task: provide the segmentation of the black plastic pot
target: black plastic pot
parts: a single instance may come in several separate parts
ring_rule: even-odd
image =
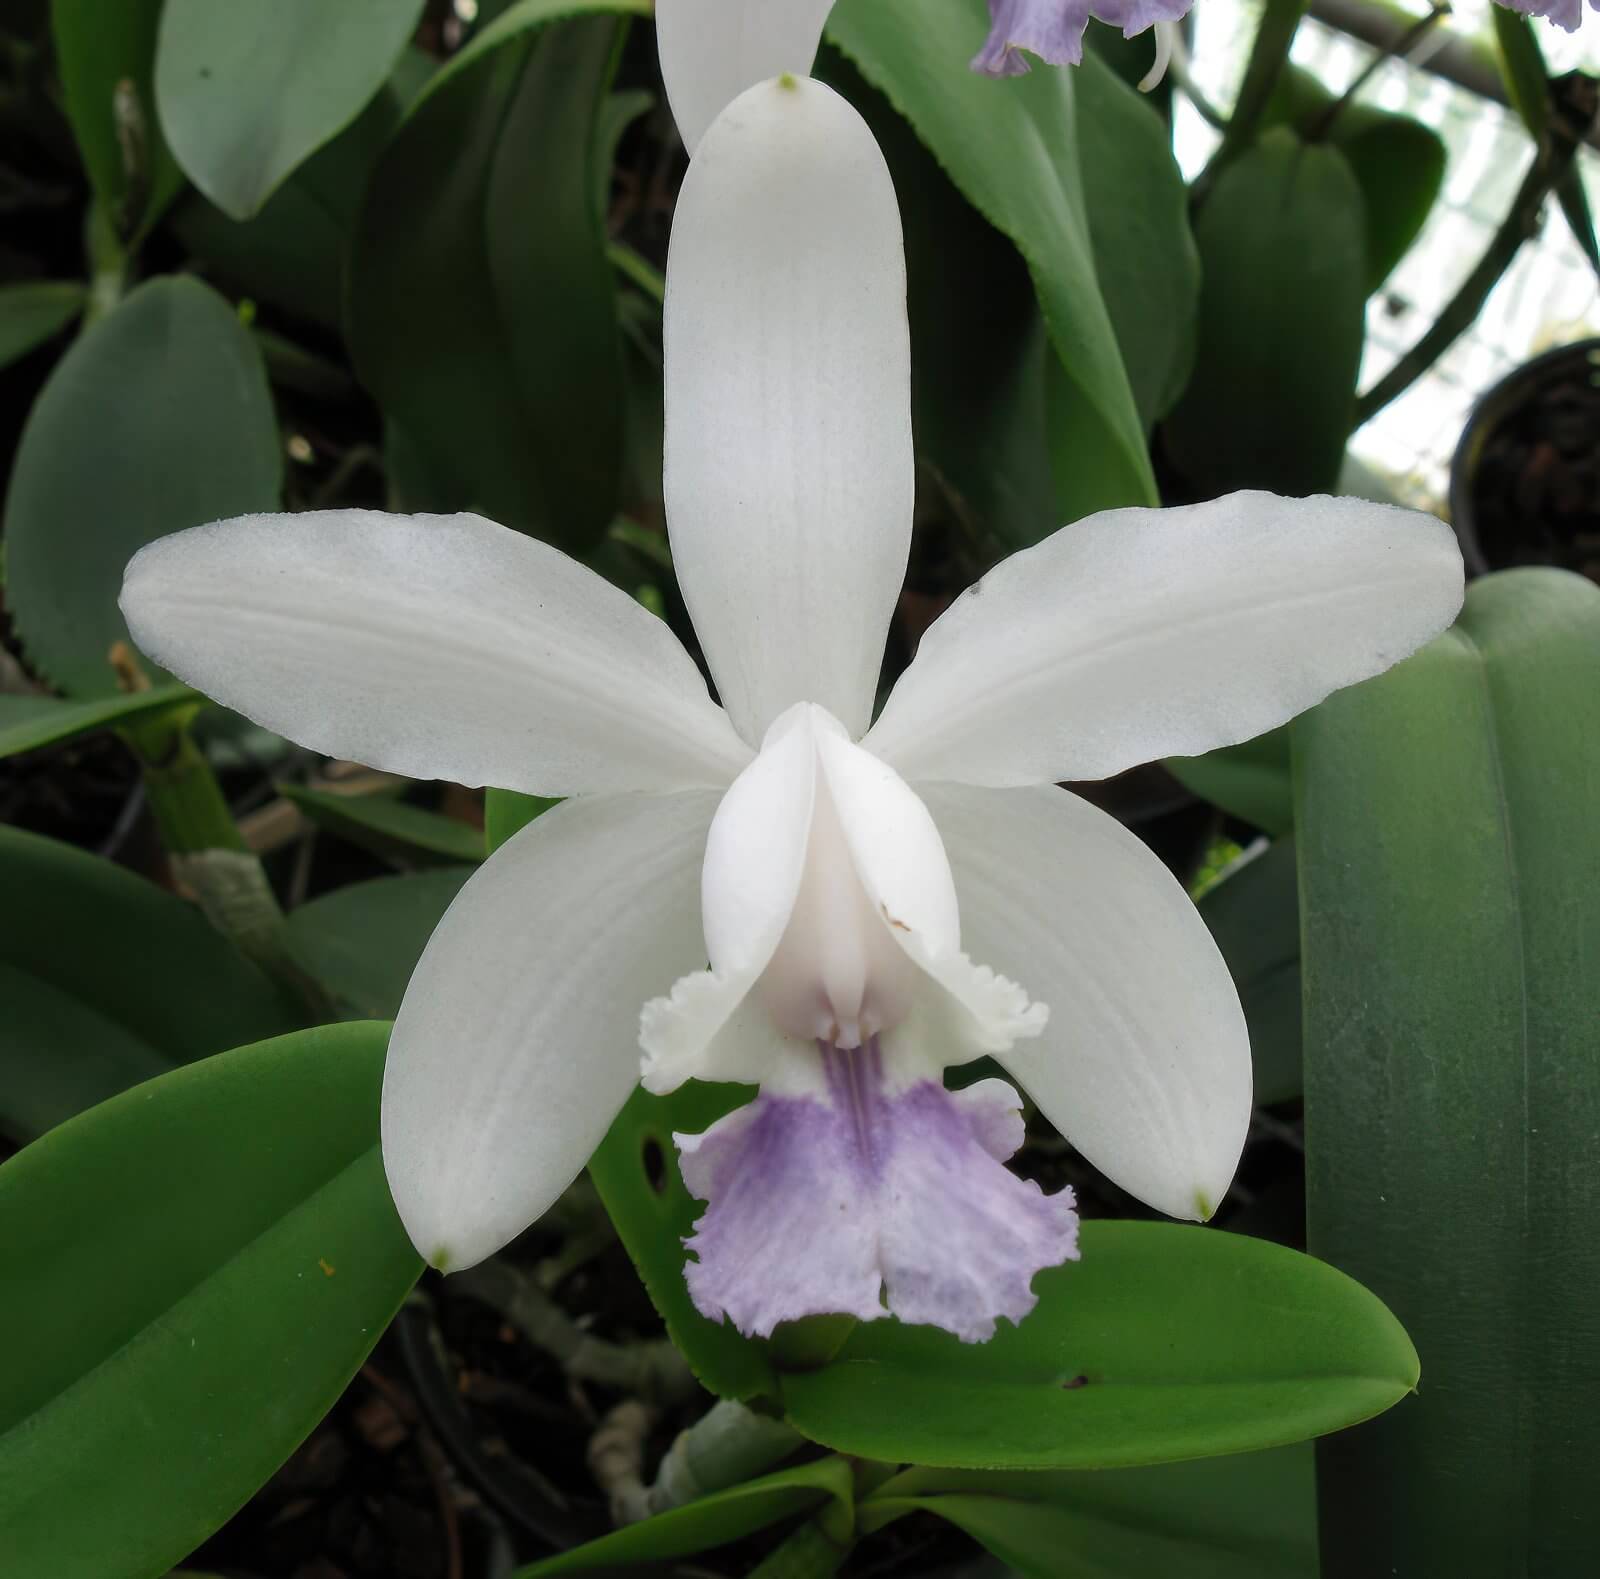
[[[1484,395],[1470,417],[1452,461],[1449,495],[1451,517],[1470,576],[1519,565],[1552,565],[1600,579],[1600,339],[1587,339],[1547,352],[1512,372]]]

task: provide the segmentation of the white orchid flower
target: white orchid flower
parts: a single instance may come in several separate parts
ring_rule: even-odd
[[[1251,737],[1402,657],[1447,625],[1461,601],[1461,564],[1449,531],[1430,517],[1356,501],[1245,494],[1185,509],[1124,509],[1077,522],[999,566],[941,616],[871,725],[883,643],[908,560],[914,490],[904,266],[895,196],[881,154],[857,112],[825,86],[788,77],[743,92],[701,139],[677,204],[666,296],[666,497],[677,575],[723,706],[662,621],[555,549],[472,515],[403,517],[355,510],[243,518],[186,531],[142,549],[129,567],[121,606],[147,654],[224,703],[312,748],[406,774],[569,797],[502,847],[462,889],[417,966],[393,1032],[383,1094],[382,1149],[396,1204],[414,1243],[434,1265],[458,1269],[494,1252],[542,1214],[580,1170],[638,1079],[662,1092],[689,1078],[759,1082],[760,1096],[701,1135],[679,1137],[685,1180],[706,1201],[687,1274],[698,1308],[754,1334],[810,1313],[895,1314],[979,1339],[1031,1308],[1033,1272],[1076,1254],[1071,1195],[1045,1196],[1002,1166],[1023,1135],[1017,1092],[998,1079],[947,1092],[944,1068],[992,1054],[1081,1152],[1134,1195],[1177,1217],[1206,1218],[1228,1185],[1246,1132],[1252,1083],[1244,1019],[1227,971],[1185,891],[1134,835],[1055,781],[1097,778],[1170,753],[1193,754]]]

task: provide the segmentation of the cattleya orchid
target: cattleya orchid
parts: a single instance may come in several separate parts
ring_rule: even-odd
[[[1077,1254],[1071,1193],[1047,1196],[1003,1166],[1023,1136],[1018,1092],[998,1078],[947,1091],[945,1068],[993,1056],[1087,1157],[1134,1194],[1176,1217],[1206,1218],[1229,1184],[1248,1124],[1252,1076],[1244,1020],[1227,971],[1185,891],[1135,836],[1056,781],[1103,777],[1149,759],[1242,741],[1394,662],[1449,624],[1461,600],[1461,563],[1449,532],[1433,518],[1357,501],[1245,494],[1180,510],[1118,510],[1074,523],[984,577],[935,622],[874,723],[880,660],[912,540],[913,464],[904,263],[896,199],[884,160],[860,116],[828,87],[787,74],[740,91],[739,72],[671,72],[672,2],[662,2],[668,85],[695,147],[671,234],[665,307],[666,503],[677,576],[721,704],[664,621],[554,548],[472,515],[410,517],[348,510],[220,521],[150,544],[129,564],[122,605],[142,649],[220,701],[314,749],[409,775],[568,797],[500,848],[464,887],[421,956],[393,1031],[382,1098],[382,1152],[399,1214],[422,1254],[448,1270],[489,1256],[544,1212],[582,1167],[637,1081],[665,1093],[689,1078],[756,1083],[758,1096],[699,1135],[677,1137],[687,1186],[705,1202],[686,1275],[698,1308],[756,1335],[811,1313],[894,1314],[978,1340],[1031,1308],[1033,1273]]]

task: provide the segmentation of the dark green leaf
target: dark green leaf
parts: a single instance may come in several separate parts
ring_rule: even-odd
[[[558,1575],[598,1572],[636,1574],[640,1567],[704,1551],[743,1538],[793,1515],[834,1499],[847,1517],[853,1505],[853,1482],[849,1463],[832,1455],[702,1497],[689,1504],[619,1530],[584,1545],[518,1570],[513,1579],[554,1579]]]
[[[471,825],[383,794],[350,795],[285,783],[277,786],[280,793],[301,810],[307,818],[321,828],[400,865],[477,862],[484,854],[484,835]]]
[[[559,798],[547,798],[491,788],[485,795],[485,853],[491,853],[527,824],[559,802]]]
[[[1285,725],[1236,746],[1222,748],[1199,757],[1166,759],[1165,766],[1187,789],[1232,816],[1242,819],[1274,837],[1292,829],[1294,808],[1289,730]]]
[[[1248,1025],[1254,1073],[1254,1100],[1262,1105],[1296,1099],[1301,1094],[1301,987],[1298,896],[1293,838],[1283,838],[1259,854],[1238,863],[1199,898],[1198,907],[1214,937],[1238,989]]]
[[[0,287],[0,369],[8,365],[50,339],[80,314],[85,304],[86,292],[83,286],[71,281],[33,281]]]
[[[1328,1444],[1322,1458],[1324,1571],[1331,1577],[1382,1574],[1579,1574],[1600,1550],[1600,1508],[1591,1492],[1600,1468],[1600,1348],[1597,1342],[1600,1086],[1595,1033],[1600,1024],[1600,823],[1594,814],[1600,750],[1600,587],[1565,571],[1508,570],[1470,585],[1460,624],[1391,672],[1332,697],[1295,725],[1304,964],[1309,1233],[1313,1247],[1375,1288],[1407,1323],[1425,1360],[1424,1388],[1384,1422]]]
[[[121,236],[131,236],[152,224],[183,185],[183,176],[166,145],[157,116],[153,80],[157,30],[163,0],[118,0],[110,6],[102,0],[51,0],[52,29],[65,104],[94,191]]]
[[[349,123],[377,93],[417,24],[424,0],[362,0],[329,6],[325,0],[235,0],[223,7],[210,0],[165,0],[157,45],[154,85],[162,122],[174,154],[194,184],[224,212],[241,221],[256,213],[287,175]]]
[[[1093,1221],[1082,1225],[1082,1262],[1040,1272],[1033,1281],[1039,1305],[1018,1327],[1005,1326],[986,1344],[966,1346],[945,1332],[886,1321],[861,1324],[826,1368],[782,1377],[786,1416],[798,1429],[836,1451],[894,1462],[997,1468],[1110,1468],[1266,1448],[1339,1429],[1387,1409],[1417,1382],[1417,1356],[1400,1325],[1372,1294],[1331,1267],[1283,1247],[1205,1227]]]
[[[955,1523],[1029,1579],[1309,1579],[1316,1571],[1316,1513],[1312,1453],[1307,1445],[1138,1469],[1083,1472],[942,1471],[914,1468],[894,1478],[860,1506],[860,1525],[866,1531],[910,1511],[925,1510]]]
[[[0,1018],[0,1132],[17,1141],[28,1139],[95,1103],[180,1063],[293,1028],[300,1016],[268,979],[204,921],[198,909],[123,869],[64,844],[14,829],[0,828],[0,967],[6,1011]]]
[[[609,85],[619,24],[602,15],[540,27],[561,15],[640,9],[617,0],[522,0],[435,75],[378,162],[354,235],[348,304],[349,337],[361,375],[432,469],[461,478],[486,513],[568,548],[581,550],[599,538],[614,513],[621,460],[623,387],[613,282],[593,165],[597,126]]]
[[[279,501],[281,462],[276,421],[259,354],[228,304],[195,279],[169,276],[150,280],[79,338],[54,370],[24,428],[6,500],[7,596],[18,634],[35,665],[61,690],[84,698],[117,693],[108,652],[128,635],[116,602],[125,565],[136,549],[158,537],[216,518],[273,510]]]
[[[906,118],[970,204],[1015,245],[1029,267],[1056,355],[1053,423],[1070,450],[1055,455],[1059,512],[1073,518],[1107,506],[1154,502],[1154,486],[1137,409],[1096,276],[1076,140],[1073,74],[1047,69],[1000,81],[977,76],[966,67],[989,28],[986,6],[976,0],[843,0],[830,15],[827,35]]]
[[[204,1060],[114,1099],[52,1132],[0,1168],[0,1251],[8,1297],[0,1306],[0,1344],[28,1363],[8,1366],[0,1383],[0,1544],[18,1575],[159,1575],[213,1531],[276,1469],[328,1409],[379,1336],[421,1268],[389,1200],[378,1145],[378,1102],[387,1026],[364,1024],[313,1029]]]
[[[1300,496],[1331,490],[1354,418],[1355,384],[1362,349],[1367,271],[1363,196],[1344,154],[1328,145],[1308,145],[1281,125],[1224,167],[1196,223],[1202,270],[1199,341],[1193,377],[1162,431],[1167,452],[1196,492],[1208,497],[1247,487]]]
[[[289,942],[296,959],[355,1017],[393,1019],[398,1013],[406,985],[432,932],[470,875],[471,868],[448,868],[431,872],[396,875],[348,885],[295,909],[288,918]]]
[[[690,1082],[668,1097],[656,1097],[639,1087],[630,1097],[591,1160],[589,1170],[609,1214],[672,1337],[706,1388],[723,1396],[743,1400],[775,1390],[765,1344],[741,1337],[729,1323],[713,1324],[693,1307],[684,1277],[685,1252],[682,1244],[703,1204],[690,1196],[679,1175],[673,1132],[699,1133],[749,1097],[748,1088]]]
[[[0,695],[0,758],[71,740],[167,708],[196,700],[197,694],[184,685],[168,684],[145,691],[92,701],[76,702],[49,697]]]

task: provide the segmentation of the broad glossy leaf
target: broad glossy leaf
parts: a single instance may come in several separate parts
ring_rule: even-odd
[[[1167,453],[1195,491],[1206,498],[1249,486],[1297,496],[1331,490],[1354,418],[1355,383],[1362,350],[1367,272],[1364,199],[1349,162],[1335,147],[1303,143],[1289,128],[1278,126],[1223,168],[1195,222],[1202,270],[1198,348],[1191,381],[1161,430]]]
[[[15,1141],[28,1140],[95,1103],[182,1063],[295,1027],[301,1016],[272,983],[206,922],[197,908],[125,870],[63,843],[0,826],[0,1003],[0,1131]]]
[[[430,872],[402,874],[346,885],[297,908],[288,917],[289,944],[296,958],[354,1017],[392,1019],[398,1014],[405,988],[431,934],[471,873],[471,867],[452,867]]]
[[[782,1378],[782,1399],[789,1422],[823,1445],[860,1457],[958,1467],[1099,1469],[1245,1451],[1285,1444],[1356,1423],[1389,1407],[1416,1384],[1418,1359],[1403,1329],[1376,1297],[1332,1267],[1280,1246],[1214,1229],[1169,1224],[1092,1221],[1082,1224],[1082,1261],[1036,1275],[1037,1308],[1017,1327],[1005,1326],[986,1344],[966,1346],[944,1331],[883,1321],[858,1325],[830,1366]]]
[[[0,287],[0,369],[5,367],[47,341],[79,315],[87,298],[84,287],[75,282],[46,280]]]
[[[489,788],[485,796],[485,853],[491,853],[529,822],[558,803],[558,799],[526,795],[518,792]]]
[[[157,46],[154,84],[162,123],[175,156],[194,184],[224,212],[241,221],[255,214],[286,176],[355,118],[382,86],[421,15],[423,0],[258,0],[234,0],[222,7],[209,0],[164,0]]]
[[[129,236],[149,228],[183,185],[183,176],[166,145],[158,119],[153,82],[156,36],[163,0],[51,0],[51,22],[65,106],[94,190],[120,235]],[[131,169],[123,138],[139,150],[136,167]],[[119,136],[119,112],[125,129]]]
[[[1274,837],[1292,830],[1294,814],[1290,738],[1286,725],[1235,746],[1223,748],[1199,757],[1165,759],[1165,767],[1192,793]]]
[[[1295,725],[1304,971],[1309,1235],[1316,1250],[1371,1285],[1408,1325],[1425,1360],[1425,1387],[1387,1419],[1322,1449],[1324,1571],[1330,1578],[1381,1573],[1562,1574],[1586,1571],[1600,1545],[1600,1433],[1593,1402],[1600,1394],[1595,1292],[1600,1286],[1600,1171],[1595,1167],[1600,1126],[1600,820],[1600,587],[1560,570],[1504,571],[1471,584],[1459,625],[1389,673],[1331,698]]]
[[[518,1570],[513,1579],[553,1579],[559,1575],[595,1572],[637,1572],[638,1568],[722,1546],[832,1500],[838,1503],[847,1519],[853,1503],[852,1467],[842,1458],[830,1456],[702,1497],[684,1506],[622,1528],[596,1540]]]
[[[215,1529],[274,1471],[330,1407],[384,1328],[421,1269],[390,1202],[378,1147],[378,1104],[386,1026],[371,1023],[313,1029],[204,1060],[110,1101],[57,1129],[0,1168],[0,1258],[8,1297],[0,1305],[0,1346],[28,1361],[0,1375],[0,1545],[15,1573],[45,1576],[161,1574]]]
[[[0,758],[60,743],[178,705],[197,700],[197,694],[186,686],[168,683],[145,691],[90,701],[70,701],[52,697],[0,695]]]
[[[1297,1579],[1308,1579],[1316,1573],[1316,1514],[1312,1451],[1304,1444],[1269,1451],[1127,1470],[1076,1472],[945,1471],[913,1468],[892,1479],[860,1506],[860,1527],[869,1531],[909,1511],[927,1511],[956,1524],[1029,1579]]]
[[[362,377],[431,468],[459,477],[486,514],[579,551],[598,538],[614,511],[621,458],[622,373],[613,284],[594,168],[596,129],[609,85],[619,24],[595,13],[641,9],[621,0],[521,0],[436,74],[378,161],[354,234],[348,297],[348,336]]]
[[[1234,979],[1247,1020],[1254,1073],[1254,1099],[1259,1105],[1288,1101],[1301,1095],[1301,985],[1299,917],[1295,848],[1292,838],[1284,838],[1257,855],[1241,860],[1198,900],[1198,906]]]
[[[483,832],[466,823],[405,802],[390,794],[342,794],[284,783],[277,788],[317,826],[399,865],[477,862],[484,854]]]
[[[1065,130],[1075,124],[1073,73],[1045,69],[1002,81],[980,77],[966,68],[990,25],[982,0],[841,0],[830,16],[827,35],[902,113],[966,199],[1017,247],[1029,268],[1057,358],[1056,415],[1067,452],[1056,456],[1058,508],[1073,517],[1106,507],[1156,499],[1137,408],[1097,279],[1076,141]]]
[[[638,1087],[625,1105],[590,1162],[589,1171],[609,1214],[671,1336],[705,1386],[723,1397],[746,1399],[776,1390],[765,1343],[741,1337],[729,1323],[713,1324],[692,1306],[684,1276],[686,1254],[682,1243],[704,1206],[689,1194],[679,1174],[673,1132],[699,1133],[749,1097],[748,1088],[690,1082],[668,1097],[657,1097]]]
[[[77,340],[52,373],[24,428],[5,502],[7,598],[19,637],[33,662],[59,689],[78,697],[110,696],[118,692],[107,652],[128,636],[116,602],[125,565],[137,548],[158,537],[216,518],[272,510],[278,502],[282,471],[277,425],[258,350],[228,304],[194,278],[165,276],[143,284]]]

